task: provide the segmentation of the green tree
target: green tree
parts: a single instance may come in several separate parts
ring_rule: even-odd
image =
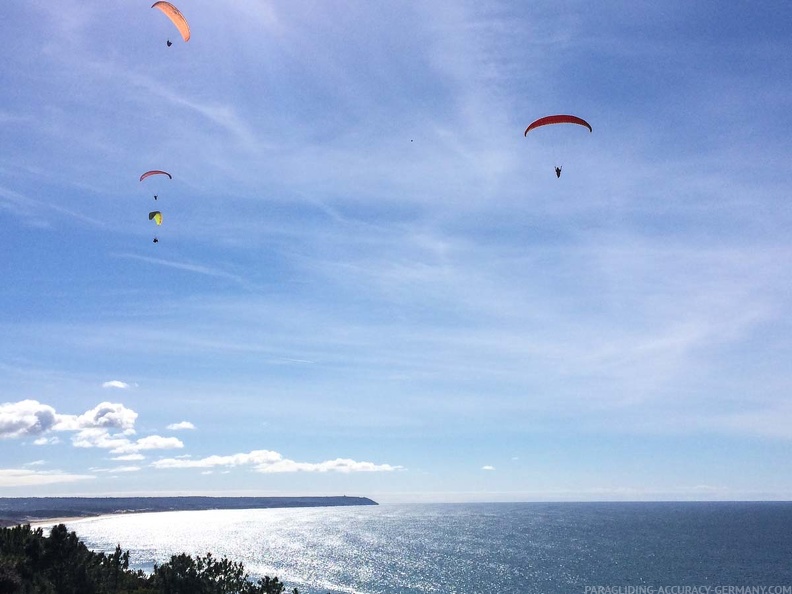
[[[74,532],[70,532],[61,524],[52,528],[49,537],[45,537],[41,529],[32,530],[29,525],[0,529],[0,594],[285,594],[285,585],[277,579],[267,576],[254,583],[245,571],[243,564],[224,558],[217,560],[211,553],[193,558],[187,554],[174,555],[168,563],[156,566],[152,575],[148,576],[141,571],[129,570],[129,554],[118,545],[113,553],[107,555],[90,551]],[[299,594],[296,588],[289,594]]]

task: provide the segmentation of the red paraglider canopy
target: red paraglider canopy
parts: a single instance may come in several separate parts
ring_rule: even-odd
[[[565,123],[576,124],[581,125],[588,128],[591,133],[593,131],[591,125],[581,118],[573,115],[552,115],[540,118],[530,124],[525,131],[524,136],[527,136],[528,132],[534,129],[545,125]]]
[[[171,180],[173,176],[169,173],[161,170],[152,170],[144,173],[140,176],[140,181],[142,181],[148,177],[152,176],[153,175],[167,175]]]

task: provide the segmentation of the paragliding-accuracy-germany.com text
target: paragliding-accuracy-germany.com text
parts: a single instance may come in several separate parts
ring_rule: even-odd
[[[681,585],[651,586],[647,585],[621,585],[617,586],[585,586],[583,594],[792,594],[792,585],[774,586],[754,586],[732,585],[701,586]]]

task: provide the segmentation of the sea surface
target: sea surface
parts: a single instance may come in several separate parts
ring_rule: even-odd
[[[539,594],[792,594],[792,503],[769,502],[765,503],[557,503],[421,504],[334,508],[188,511],[116,515],[67,522],[91,549],[110,552],[119,544],[131,553],[133,567],[151,572],[155,563],[167,562],[172,554],[212,555],[242,562],[252,576],[277,576],[290,588],[297,587],[302,594],[348,593],[369,594]]]

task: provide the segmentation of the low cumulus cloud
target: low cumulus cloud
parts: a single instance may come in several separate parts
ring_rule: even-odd
[[[482,467],[482,470],[487,471],[494,471],[495,469],[495,467],[491,465],[486,465]]]
[[[114,435],[104,429],[84,429],[76,434],[72,439],[72,443],[75,447],[84,448],[100,448],[113,450],[124,447],[130,443],[130,439],[126,436],[121,434]]]
[[[102,383],[102,388],[130,389],[130,385],[124,382],[117,380],[113,380]]]
[[[185,446],[178,438],[153,435],[134,440],[131,436],[135,435],[135,425],[138,415],[135,411],[120,403],[104,402],[81,414],[60,414],[52,407],[34,400],[24,400],[13,403],[0,404],[0,439],[34,438],[34,445],[50,445],[59,443],[59,438],[52,433],[65,432],[73,432],[72,445],[81,448],[100,448],[110,450],[111,454],[122,456],[133,456],[144,450],[177,449]]]
[[[187,457],[171,458],[163,459],[153,462],[151,465],[157,468],[199,468],[230,467],[251,465],[256,467],[269,465],[277,462],[283,458],[278,452],[263,450],[257,450],[249,453],[243,453],[224,456],[213,455],[202,459],[193,460]]]
[[[84,448],[100,448],[110,450],[110,454],[125,455],[132,455],[144,450],[169,449],[176,449],[184,447],[183,442],[176,438],[170,437],[164,437],[153,435],[138,439],[134,441],[122,434],[112,434],[104,429],[86,429],[79,432],[72,440],[74,446]]]
[[[268,450],[256,450],[248,453],[241,453],[224,456],[217,455],[195,460],[187,458],[168,458],[155,461],[151,465],[156,468],[162,469],[185,468],[194,468],[207,469],[225,467],[251,466],[255,472],[265,473],[307,472],[389,472],[403,469],[403,467],[386,464],[377,464],[370,462],[363,462],[341,458],[317,463],[305,462],[298,462],[284,458],[280,453]]]
[[[71,431],[90,429],[114,429],[129,433],[134,433],[134,425],[138,415],[136,412],[119,403],[103,402],[81,415],[59,415],[59,421],[54,430]]]
[[[177,438],[151,435],[135,439],[135,423],[139,414],[120,403],[103,402],[81,414],[58,414],[53,407],[31,400],[0,404],[0,439],[33,438],[36,445],[57,444],[58,438],[55,433],[70,432],[72,445],[79,448],[107,449],[113,460],[121,462],[137,462],[144,459],[143,451],[184,449],[184,443]],[[232,467],[248,467],[260,473],[327,472],[351,473],[356,472],[390,472],[404,469],[400,466],[341,458],[317,462],[302,462],[285,458],[278,452],[267,450],[255,450],[250,452],[222,456],[218,455],[197,459],[185,455],[157,460],[150,465],[160,469],[194,468],[209,471],[227,472]],[[7,484],[32,485],[81,480],[91,477],[57,472],[35,472],[28,470],[5,470]],[[169,430],[194,430],[194,425],[187,420],[168,425]],[[109,472],[133,472],[139,470],[138,466],[130,465],[117,468]]]
[[[167,426],[167,429],[176,431],[181,430],[194,430],[195,426],[191,422],[187,421],[183,421],[171,424]]]
[[[34,400],[25,400],[15,403],[5,403],[0,405],[0,437],[5,439],[14,438],[37,437],[51,430],[57,423],[57,414],[54,408]]]
[[[185,446],[179,439],[172,437],[166,437],[151,435],[134,441],[130,441],[126,444],[114,447],[110,453],[115,454],[131,454],[146,450],[179,449]]]

